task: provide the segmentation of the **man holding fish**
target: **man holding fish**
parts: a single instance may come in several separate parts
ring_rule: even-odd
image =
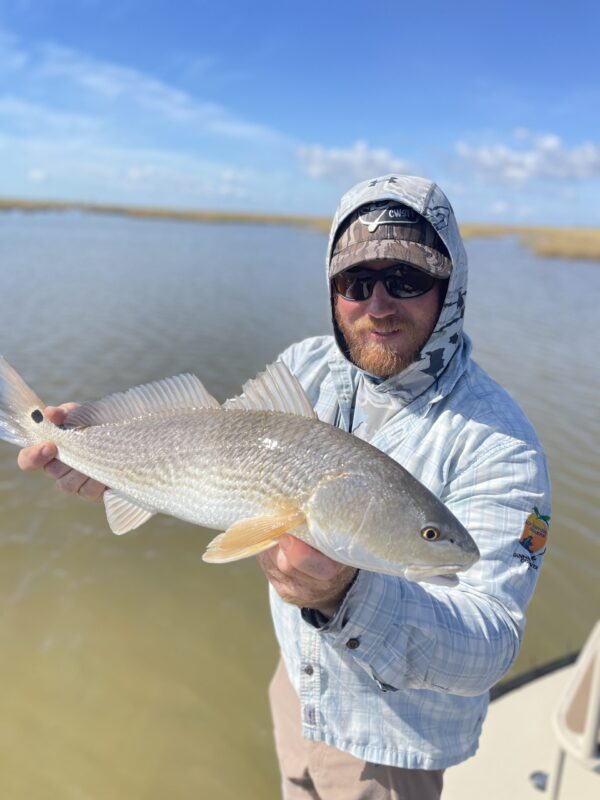
[[[533,511],[548,520],[550,493],[545,457],[533,429],[513,400],[470,359],[471,344],[463,329],[468,263],[451,204],[436,184],[416,177],[390,175],[358,184],[343,196],[333,222],[326,257],[334,336],[315,337],[290,347],[280,358],[301,384],[318,418],[361,439],[362,477],[347,457],[318,484],[320,502],[278,511],[277,527],[260,517],[236,522],[210,545],[205,560],[222,561],[255,553],[271,585],[271,606],[282,659],[269,689],[284,798],[433,800],[441,796],[444,769],[474,755],[487,706],[489,688],[505,674],[517,655],[525,623],[524,611],[535,587],[545,548],[526,549]],[[18,461],[23,470],[43,468],[67,492],[98,499],[106,486],[56,459],[57,445],[45,443],[22,449]],[[404,568],[390,567],[390,542],[383,546],[371,523],[384,508],[397,526]],[[346,507],[359,499],[362,519],[320,539],[329,509],[342,498]],[[148,503],[135,512],[119,497],[118,514],[107,507],[112,528],[135,528]],[[419,483],[380,469],[365,441],[403,466]],[[231,408],[261,409],[250,385]],[[45,419],[61,425],[74,406],[44,409]],[[266,394],[276,393],[281,374],[271,372]],[[262,438],[263,447],[275,447],[273,436]],[[93,424],[83,414],[71,424]]]

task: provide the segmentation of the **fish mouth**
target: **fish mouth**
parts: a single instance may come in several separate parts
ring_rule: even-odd
[[[452,576],[466,568],[463,564],[450,564],[437,566],[407,565],[405,572],[405,576],[412,580],[425,580],[432,577],[439,577]]]
[[[453,564],[451,565],[443,565],[437,568],[429,566],[408,566],[405,571],[404,575],[405,579],[416,582],[428,583],[442,586],[448,588],[458,586],[459,580],[456,573],[465,569],[464,565]]]

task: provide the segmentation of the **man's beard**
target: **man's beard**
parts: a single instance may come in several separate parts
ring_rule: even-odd
[[[400,319],[394,316],[378,320],[375,325],[367,316],[346,327],[340,316],[336,306],[335,311],[336,321],[346,343],[349,355],[353,363],[370,374],[382,378],[388,378],[401,372],[416,361],[423,347],[428,340],[436,324],[425,333],[417,331],[412,323]],[[403,334],[402,352],[384,343],[369,341],[366,334],[375,330],[381,333],[386,333],[401,330]]]

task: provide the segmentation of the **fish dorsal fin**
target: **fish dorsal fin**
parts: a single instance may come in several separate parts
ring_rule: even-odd
[[[120,535],[123,534],[140,526],[153,516],[156,512],[146,510],[142,508],[129,499],[113,489],[106,489],[103,496],[108,523],[114,534]]]
[[[297,379],[282,361],[278,361],[266,367],[266,370],[258,374],[255,378],[248,381],[242,386],[242,394],[226,401],[223,407],[227,409],[266,410],[282,412],[316,419],[317,415],[312,407],[304,390]]]
[[[306,516],[299,509],[279,514],[267,515],[241,519],[235,523],[225,532],[216,536],[209,544],[203,556],[203,560],[210,563],[224,563],[240,559],[257,554],[275,545],[280,537],[306,523]]]
[[[66,428],[84,427],[124,421],[166,411],[199,408],[220,408],[218,401],[208,393],[199,379],[194,375],[187,373],[147,384],[107,396],[99,400],[84,403],[68,413],[64,424]]]

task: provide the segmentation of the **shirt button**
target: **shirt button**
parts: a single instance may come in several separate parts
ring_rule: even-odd
[[[350,638],[346,643],[346,647],[352,650],[357,649],[359,646],[360,642],[358,638]]]
[[[309,676],[313,675],[314,671],[314,670],[313,666],[309,664],[310,665],[305,666],[304,669],[305,674],[309,675]]]

